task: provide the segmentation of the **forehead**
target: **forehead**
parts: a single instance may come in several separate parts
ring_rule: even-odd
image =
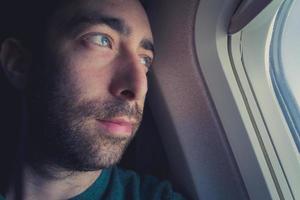
[[[55,14],[51,21],[51,24],[57,24],[62,26],[68,23],[73,19],[77,17],[87,17],[99,15],[104,16],[108,16],[113,18],[120,19],[126,23],[126,25],[132,29],[133,33],[138,32],[145,37],[152,39],[152,34],[150,28],[149,22],[146,14],[142,6],[138,0],[65,0],[62,6],[58,10]]]

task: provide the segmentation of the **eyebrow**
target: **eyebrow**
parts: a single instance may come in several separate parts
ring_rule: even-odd
[[[66,25],[67,25],[68,30],[72,31],[77,29],[80,25],[87,24],[91,25],[102,24],[107,26],[119,33],[119,34],[127,36],[130,35],[131,31],[132,31],[130,27],[126,25],[126,24],[123,19],[111,17],[106,15],[102,15],[98,13],[91,13],[87,14],[80,14],[75,16],[69,20]]]
[[[155,55],[154,46],[153,42],[149,39],[144,39],[140,42],[140,46],[146,50],[148,50],[152,52],[153,56]]]
[[[102,24],[107,26],[114,30],[120,34],[125,36],[129,36],[131,34],[132,30],[125,22],[123,19],[119,18],[112,17],[108,15],[103,15],[98,12],[90,12],[92,13],[84,14],[79,14],[75,16],[68,21],[66,25],[68,30],[72,33],[77,32],[78,28],[82,25],[86,24],[93,25]],[[144,38],[140,43],[140,47],[144,48],[146,50],[150,51],[154,54],[154,45],[151,39]]]

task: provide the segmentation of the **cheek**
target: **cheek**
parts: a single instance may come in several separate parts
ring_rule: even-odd
[[[69,80],[76,93],[81,95],[81,98],[90,99],[102,97],[103,99],[107,95],[108,91],[108,86],[112,72],[111,64],[113,59],[111,55],[101,55],[89,52],[78,51],[71,56],[69,60],[67,70],[68,68]]]

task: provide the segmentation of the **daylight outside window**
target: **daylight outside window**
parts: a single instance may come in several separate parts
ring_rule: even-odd
[[[270,73],[274,89],[282,110],[285,116],[286,120],[293,135],[294,139],[299,151],[300,151],[300,41],[298,36],[300,35],[300,0],[291,1],[293,0],[286,0],[283,4],[277,15],[274,27],[270,51]]]

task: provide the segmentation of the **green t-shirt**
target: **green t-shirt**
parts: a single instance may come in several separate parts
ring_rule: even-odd
[[[117,167],[112,167],[107,169],[102,170],[102,172],[98,179],[84,192],[70,199],[73,200],[182,200],[186,199],[179,194],[174,192],[169,182],[166,181],[162,182],[151,176],[147,176],[141,177],[134,172],[133,171],[121,169]],[[0,200],[2,200],[1,195]]]

